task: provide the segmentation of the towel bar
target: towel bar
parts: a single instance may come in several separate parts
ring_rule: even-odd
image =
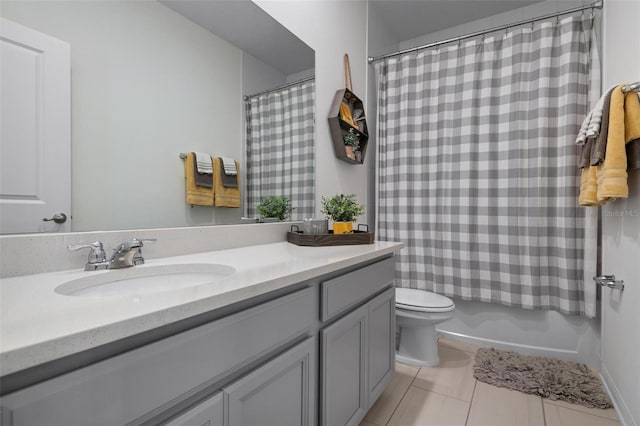
[[[601,276],[594,276],[593,279],[599,285],[608,287],[612,289],[618,289],[622,291],[624,290],[624,281],[620,280],[616,281],[615,275],[603,275]]]
[[[632,91],[638,92],[639,90],[640,92],[640,81],[633,83],[622,87],[622,92],[625,93]]]

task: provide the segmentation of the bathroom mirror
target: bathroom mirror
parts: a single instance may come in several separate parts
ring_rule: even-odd
[[[232,158],[240,162],[242,190],[245,194],[245,104],[243,97],[314,76],[314,51],[249,0],[83,1],[7,1],[0,5],[2,17],[69,43],[71,52],[71,165],[72,231],[83,231],[192,226],[240,223],[244,208],[217,208],[186,205],[185,197],[184,164],[179,153],[199,151]]]

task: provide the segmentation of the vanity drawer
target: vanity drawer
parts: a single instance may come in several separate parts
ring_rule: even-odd
[[[393,285],[395,274],[395,258],[392,257],[323,282],[321,284],[321,320],[326,321],[332,318],[376,294],[386,287]]]
[[[318,317],[318,297],[313,288],[307,288],[117,356],[5,396],[1,402],[4,411],[8,409],[14,426],[27,425],[67,426],[80,425],[108,425],[125,424],[153,411],[170,402],[174,403],[185,396],[223,379],[237,369],[260,359],[290,341],[309,332]]]

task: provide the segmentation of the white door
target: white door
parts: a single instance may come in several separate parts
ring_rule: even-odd
[[[638,265],[640,258],[640,170],[629,171],[629,198],[617,200],[602,207],[602,274],[615,275],[616,279],[625,281],[624,291],[606,288],[602,288],[602,374],[611,394],[623,424],[630,426],[640,425],[640,272]],[[623,82],[631,83],[640,80],[640,57],[636,38],[629,38],[629,28],[637,28],[637,23],[640,18],[640,1],[608,0],[604,6],[603,73],[604,88]]]
[[[43,232],[70,232],[71,202],[70,137],[70,46],[65,42],[2,18],[0,30],[1,95],[0,111],[0,234]],[[59,223],[44,220],[57,214]],[[63,222],[61,214],[67,216]]]

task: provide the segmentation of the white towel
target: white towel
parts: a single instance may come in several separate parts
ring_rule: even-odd
[[[600,131],[602,118],[603,114],[604,100],[604,94],[597,102],[592,112],[590,120],[588,126],[586,130],[586,138],[593,138],[598,136]]]
[[[575,143],[578,145],[584,145],[588,137],[589,138],[594,138],[598,136],[601,128],[604,105],[604,101],[607,94],[611,92],[616,86],[613,86],[606,90],[598,100],[592,110],[588,113],[583,121]]]
[[[588,128],[592,113],[592,111],[589,111],[586,116],[582,123],[575,142],[576,145],[584,145],[586,141],[587,137],[586,136],[587,128]]]
[[[228,175],[237,175],[237,170],[235,161],[233,159],[226,157],[221,157],[225,174]]]
[[[596,104],[593,110],[592,116],[586,132],[586,138],[593,138],[598,136],[600,132],[602,119],[604,108],[604,102],[607,94],[610,94],[616,86],[612,86],[612,87],[605,91]]]
[[[212,159],[210,155],[206,153],[195,152],[196,160],[196,166],[198,173],[205,174],[213,174],[213,170]]]

